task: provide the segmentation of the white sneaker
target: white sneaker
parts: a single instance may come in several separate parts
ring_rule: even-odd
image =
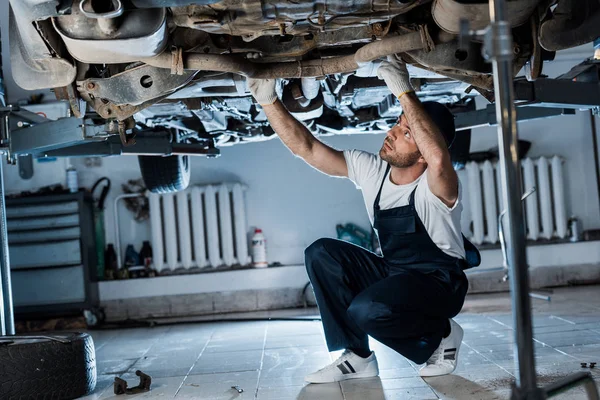
[[[451,332],[449,336],[445,338],[443,338],[439,346],[427,362],[425,366],[420,369],[420,377],[429,377],[445,375],[452,373],[456,368],[459,350],[464,334],[463,329],[454,320],[450,319]]]
[[[351,350],[346,350],[338,359],[331,364],[305,377],[305,381],[309,383],[331,383],[349,379],[374,377],[379,375],[378,364],[374,351],[368,358],[363,358],[355,354]]]

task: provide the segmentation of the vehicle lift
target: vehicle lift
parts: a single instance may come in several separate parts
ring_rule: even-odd
[[[462,24],[461,39],[483,38],[483,55],[493,66],[495,103],[484,109],[456,114],[456,129],[460,130],[497,124],[503,202],[506,206],[506,255],[509,268],[511,301],[515,330],[514,354],[518,373],[512,386],[511,400],[539,400],[554,396],[579,385],[584,385],[589,399],[600,400],[597,387],[590,372],[580,372],[570,375],[544,387],[538,387],[535,366],[529,280],[521,199],[521,177],[517,146],[518,142],[517,121],[537,119],[575,113],[575,109],[591,109],[596,115],[600,113],[600,61],[588,60],[556,79],[540,78],[533,81],[513,79],[513,54],[511,29],[507,21],[507,0],[489,0],[490,25],[483,31],[470,31],[467,24]],[[127,133],[109,126],[99,126],[89,119],[72,117],[51,121],[34,113],[6,104],[0,77],[0,151],[5,153],[11,165],[18,159],[21,176],[28,175],[33,157],[137,155],[199,155],[214,157],[219,156],[219,150],[205,144],[176,143],[167,135],[136,136],[133,146],[125,138]],[[11,289],[3,175],[0,161],[0,335],[15,335]],[[595,160],[597,177],[599,160]]]

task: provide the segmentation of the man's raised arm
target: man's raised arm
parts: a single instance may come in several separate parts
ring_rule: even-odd
[[[248,79],[249,87],[256,101],[262,106],[271,126],[286,146],[294,154],[316,169],[330,176],[348,177],[348,170],[343,153],[328,146],[317,139],[303,124],[293,117],[278,99],[275,90],[275,79]]]

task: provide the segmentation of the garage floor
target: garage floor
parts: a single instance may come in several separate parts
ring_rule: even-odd
[[[418,376],[416,366],[383,345],[373,341],[372,346],[378,357],[381,371],[380,378],[348,381],[338,384],[304,385],[303,376],[329,363],[330,356],[326,349],[319,321],[260,321],[183,324],[151,328],[98,331],[92,332],[96,344],[99,380],[95,393],[86,399],[121,399],[126,397],[114,395],[112,385],[115,375],[127,380],[132,387],[139,382],[134,373],[138,368],[152,376],[152,392],[125,398],[190,399],[295,399],[326,400],[347,399],[373,400],[392,399],[485,399],[508,398],[510,384],[515,373],[511,345],[513,334],[508,294],[470,296],[462,313],[455,319],[464,327],[465,335],[457,370],[454,375],[423,380]],[[579,362],[600,362],[600,285],[555,290],[551,303],[534,299],[537,368],[541,383],[548,383],[570,373],[582,370]],[[575,389],[561,398],[586,399],[582,389]],[[590,370],[600,383],[600,366]],[[231,388],[234,384],[245,390],[241,395]]]

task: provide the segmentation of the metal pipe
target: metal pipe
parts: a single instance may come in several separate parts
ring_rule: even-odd
[[[303,94],[306,99],[311,100],[317,97],[319,93],[320,87],[320,83],[314,78],[301,78],[301,85]]]
[[[546,386],[544,390],[547,396],[550,397],[555,396],[566,391],[582,384],[584,385],[586,390],[588,399],[591,400],[599,400],[598,390],[590,372],[579,372],[563,378]]]
[[[123,194],[116,197],[114,203],[114,213],[115,237],[115,248],[117,255],[117,266],[119,270],[123,267],[122,263],[121,254],[120,237],[120,233],[118,213],[118,204],[121,199],[139,197],[145,196],[145,194],[135,193],[130,194]]]
[[[1,299],[2,303],[0,309],[0,330],[3,335],[14,335],[15,331],[13,310],[13,306],[10,270],[10,266],[6,218],[5,195],[4,189],[3,168],[2,160],[0,160],[0,259]]]
[[[530,291],[529,296],[532,298],[534,298],[550,302],[551,300],[551,296],[548,296],[535,293],[531,292]]]
[[[275,78],[294,78],[317,77],[338,73],[346,73],[355,71],[361,63],[366,63],[389,55],[422,49],[429,51],[435,46],[426,28],[422,27],[419,31],[397,36],[392,36],[368,44],[362,47],[353,55],[303,61],[280,63],[253,63],[239,56],[193,53],[165,52],[155,57],[141,59],[140,61],[152,66],[177,70],[181,67],[188,70],[217,71],[241,74],[247,77],[260,79]]]
[[[515,330],[515,342],[514,351],[517,364],[516,389],[521,397],[530,399],[543,397],[543,393],[537,388],[533,342],[533,335],[529,291],[528,272],[525,247],[525,232],[520,198],[521,178],[518,154],[518,135],[516,121],[516,110],[514,105],[512,37],[510,27],[507,23],[507,8],[505,0],[491,0],[489,5],[491,28],[486,45],[492,54],[496,112],[498,132],[503,199],[506,206],[508,218],[508,263],[511,270],[510,288]]]
[[[508,270],[508,266],[506,244],[503,225],[503,219],[504,215],[508,212],[504,209],[500,214],[498,218],[498,229],[499,239],[501,246],[501,250],[503,257],[503,267]],[[521,201],[523,201],[537,190],[536,187],[533,187],[521,196]]]

